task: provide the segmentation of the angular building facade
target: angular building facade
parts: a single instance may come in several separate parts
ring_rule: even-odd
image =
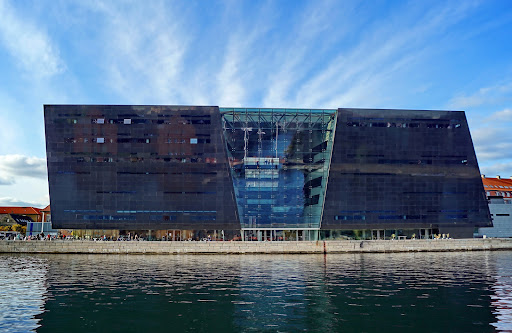
[[[446,111],[345,109],[338,110],[221,108],[214,106],[126,106],[104,105],[45,105],[45,118],[50,197],[54,227],[82,229],[159,230],[203,231],[232,238],[263,240],[338,238],[386,238],[395,235],[428,237],[434,233],[448,233],[456,237],[471,237],[475,228],[492,225],[469,130],[464,112]]]

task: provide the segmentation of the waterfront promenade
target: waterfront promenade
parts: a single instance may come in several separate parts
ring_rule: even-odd
[[[0,241],[0,253],[49,253],[72,254],[205,254],[296,254],[333,253],[364,253],[421,252],[466,251],[505,250],[512,250],[512,239],[494,239],[458,239],[436,240],[362,240],[320,241],[306,241],[298,242],[288,241],[282,242],[202,241],[185,241],[181,242],[161,241],[109,241],[69,240],[35,241],[5,240]]]

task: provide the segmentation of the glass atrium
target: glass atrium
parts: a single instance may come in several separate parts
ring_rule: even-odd
[[[221,108],[223,130],[239,215],[242,228],[247,231],[259,231],[253,235],[247,232],[245,237],[272,238],[283,230],[303,230],[303,238],[311,238],[308,231],[319,230],[331,157],[336,117],[336,110]]]

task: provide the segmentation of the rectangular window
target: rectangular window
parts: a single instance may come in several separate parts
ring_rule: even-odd
[[[124,119],[124,124],[131,124],[131,119]]]
[[[198,139],[196,138],[191,138],[190,140],[190,144],[197,144],[198,143]]]
[[[105,143],[105,139],[103,138],[97,138],[96,142],[97,140],[97,143],[102,143],[100,144]]]
[[[104,120],[106,120],[102,118],[98,118],[97,121],[98,124],[104,124]]]

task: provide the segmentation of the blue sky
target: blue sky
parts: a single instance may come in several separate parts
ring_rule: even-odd
[[[467,115],[482,174],[512,177],[512,0],[494,1],[275,1],[64,1],[0,1],[0,205],[34,205],[40,207],[48,205],[43,114],[43,104],[171,104],[264,107],[335,108],[341,107],[464,110]]]

